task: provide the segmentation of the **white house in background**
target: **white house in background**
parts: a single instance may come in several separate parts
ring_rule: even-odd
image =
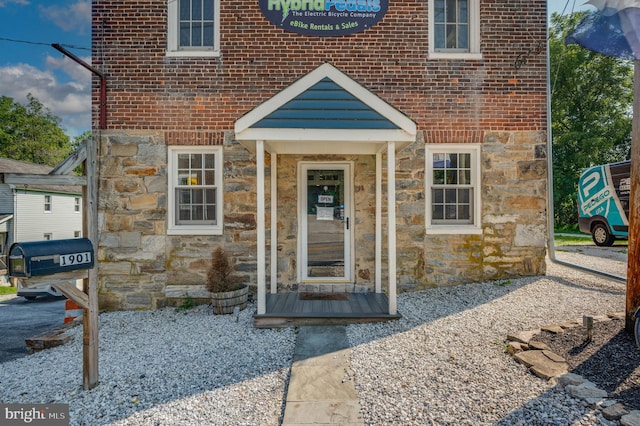
[[[4,174],[11,173],[48,174],[52,168],[48,166],[38,165],[4,158],[0,158],[0,261],[0,270],[7,268],[5,260],[11,244],[15,242],[38,241],[42,240],[76,238],[82,236],[82,198],[81,187],[48,185],[19,185],[5,184]]]

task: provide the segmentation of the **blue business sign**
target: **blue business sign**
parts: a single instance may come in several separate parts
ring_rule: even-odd
[[[327,37],[353,34],[366,30],[383,18],[388,9],[388,0],[258,0],[263,15],[273,24],[287,31],[312,36],[322,36]]]

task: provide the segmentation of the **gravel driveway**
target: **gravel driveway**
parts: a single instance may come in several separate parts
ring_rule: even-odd
[[[365,424],[396,425],[454,424],[459,425],[588,425],[614,425],[578,401],[531,374],[502,351],[505,334],[582,316],[624,311],[625,283],[617,283],[550,264],[547,276],[517,279],[401,294],[397,303],[404,318],[394,322],[348,326],[348,336],[353,348],[351,360]],[[90,391],[82,391],[82,327],[74,328],[75,339],[66,345],[3,364],[0,374],[0,403],[69,403],[72,425],[278,425],[280,420],[295,341],[294,329],[259,330],[252,327],[253,304],[238,316],[213,316],[207,307],[183,312],[172,309],[140,312],[111,312],[100,315],[100,386]]]

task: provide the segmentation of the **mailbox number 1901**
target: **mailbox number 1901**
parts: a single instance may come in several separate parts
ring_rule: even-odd
[[[60,266],[68,266],[86,263],[91,263],[91,252],[84,252],[82,253],[76,253],[72,254],[60,255]]]

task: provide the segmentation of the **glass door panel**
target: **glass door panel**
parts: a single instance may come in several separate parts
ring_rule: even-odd
[[[314,168],[315,165],[309,165],[303,169],[305,184],[304,191],[305,215],[303,228],[305,233],[303,248],[305,252],[306,265],[304,267],[304,278],[315,280],[328,279],[344,279],[348,278],[349,241],[348,237],[349,227],[349,218],[346,214],[349,190],[346,186],[350,184],[347,173],[348,165],[336,164],[326,168]]]

